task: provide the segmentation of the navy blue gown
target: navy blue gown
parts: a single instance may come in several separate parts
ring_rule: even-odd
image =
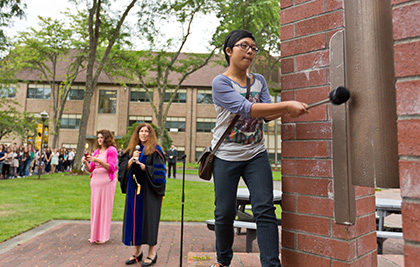
[[[140,149],[142,152],[138,160],[147,166],[143,172],[138,164],[132,164],[128,174],[126,198],[124,216],[122,240],[125,245],[130,246],[138,246],[145,244],[152,246],[157,244],[158,231],[161,212],[162,199],[164,195],[166,182],[166,164],[162,149],[158,146],[153,154],[149,155],[144,155],[144,148],[142,145]],[[137,184],[133,179],[133,174],[135,174],[137,181],[141,186],[140,194],[136,195]],[[124,160],[128,161],[129,157],[127,155]]]

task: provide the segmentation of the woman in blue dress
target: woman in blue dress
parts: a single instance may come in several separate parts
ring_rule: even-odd
[[[134,255],[125,262],[127,265],[142,261],[143,253],[141,249],[142,245],[148,245],[149,247],[146,259],[141,264],[141,266],[151,266],[157,262],[157,253],[156,249],[162,202],[165,190],[166,178],[166,163],[162,148],[158,144],[156,134],[150,124],[142,123],[134,131],[127,149],[120,159],[119,164],[119,178],[123,193],[126,192],[126,198],[123,229],[123,243],[128,246],[135,246]]]

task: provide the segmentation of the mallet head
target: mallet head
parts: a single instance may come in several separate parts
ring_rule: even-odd
[[[350,93],[348,89],[342,86],[340,86],[330,92],[329,96],[330,102],[336,105],[340,105],[346,102],[347,102],[350,97]]]

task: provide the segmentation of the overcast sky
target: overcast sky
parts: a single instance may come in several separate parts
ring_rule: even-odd
[[[74,6],[66,0],[23,0],[27,5],[25,12],[26,17],[21,20],[15,19],[13,24],[8,28],[3,29],[9,37],[13,36],[19,31],[25,31],[30,27],[38,28],[38,16],[57,18],[63,18],[62,12],[69,8],[74,9]],[[192,33],[186,44],[184,52],[192,52],[201,53],[210,51],[206,45],[210,39],[212,33],[217,25],[214,18],[210,16],[203,16],[198,18],[192,28]],[[170,38],[170,35],[181,31],[181,27],[173,23],[169,23],[171,24],[164,26],[165,32]],[[126,3],[127,1],[121,0],[120,3]],[[133,10],[129,13],[134,13]]]

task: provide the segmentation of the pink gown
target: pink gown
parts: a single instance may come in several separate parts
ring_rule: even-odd
[[[110,180],[108,171],[99,164],[95,162],[95,169],[93,170],[90,184],[91,188],[91,231],[90,242],[107,242],[110,236],[111,224],[114,198],[117,180],[117,179]],[[106,151],[96,156],[102,161],[106,162]]]

